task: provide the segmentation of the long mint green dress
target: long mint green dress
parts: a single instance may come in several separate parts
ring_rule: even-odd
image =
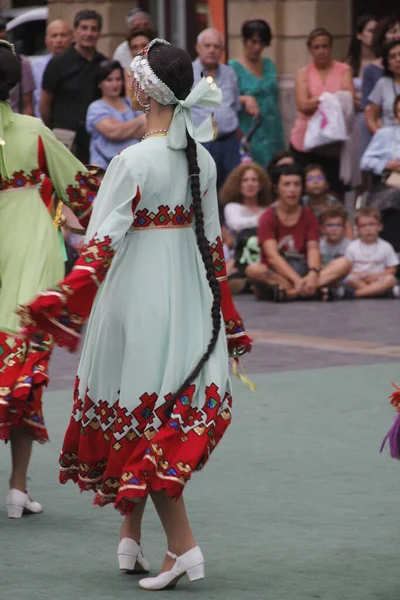
[[[218,212],[215,163],[205,148],[197,143],[197,149],[205,233],[222,295],[222,312],[226,327],[221,327],[215,349],[199,375],[172,407],[169,400],[198,362],[208,346],[213,326],[211,315],[212,296],[196,238],[188,164],[185,151],[170,149],[167,137],[152,137],[126,149],[110,163],[96,199],[83,250],[73,270],[58,287],[41,295],[30,305],[27,327],[51,332],[59,343],[73,348],[82,324],[90,313],[84,345],[76,380],[73,409],[60,460],[60,482],[74,481],[84,490],[95,490],[95,503],[102,505],[112,502],[123,513],[130,512],[135,502],[152,491],[163,490],[177,498],[192,473],[203,467],[231,421],[231,388],[229,379],[227,343],[248,343],[239,315],[234,308],[227,282]]]
[[[261,166],[265,168],[275,153],[284,149],[284,141],[282,120],[279,107],[279,88],[275,64],[269,58],[263,57],[263,75],[261,79],[249,71],[236,59],[230,60],[229,65],[235,70],[238,80],[240,95],[249,95],[255,97],[260,109],[263,120],[261,125],[251,140],[251,151],[253,160]],[[242,108],[239,114],[239,121],[242,132],[246,134],[251,128],[253,124],[253,117]]]

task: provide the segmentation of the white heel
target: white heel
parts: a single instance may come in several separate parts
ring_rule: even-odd
[[[204,578],[204,558],[200,548],[197,546],[180,556],[176,555],[167,550],[168,555],[176,561],[171,570],[159,574],[157,577],[141,579],[139,583],[140,588],[149,591],[158,591],[166,589],[174,589],[180,578],[187,574],[190,581],[195,581]]]
[[[192,568],[187,570],[187,574],[190,581],[194,581],[199,580],[204,578],[205,576],[204,561],[203,563],[196,566]]]
[[[21,518],[23,513],[23,506],[15,505],[11,504],[7,504],[7,508],[8,518],[10,519],[14,519]]]
[[[24,513],[28,513],[35,514],[41,513],[43,509],[40,503],[36,502],[32,500],[27,492],[22,492],[16,489],[10,489],[7,496],[6,502],[8,517],[14,519],[22,517]]]
[[[118,561],[120,570],[128,574],[141,574],[148,573],[150,569],[150,565],[144,556],[141,546],[132,539],[130,538],[122,538],[120,541],[117,552]]]

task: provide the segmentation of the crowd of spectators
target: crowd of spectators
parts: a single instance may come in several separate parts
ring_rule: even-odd
[[[273,33],[268,23],[260,19],[247,20],[242,27],[242,54],[236,59],[222,63],[225,48],[224,39],[216,29],[206,29],[200,33],[195,49],[198,56],[193,64],[195,83],[205,76],[221,88],[223,98],[221,108],[195,107],[191,115],[197,127],[212,111],[216,134],[214,140],[205,144],[217,164],[221,224],[230,286],[233,293],[252,293],[259,299],[285,301],[303,298],[334,299],[377,296],[395,297],[399,296],[396,277],[400,245],[400,16],[389,16],[379,21],[370,13],[357,19],[346,56],[340,61],[333,59],[334,39],[327,29],[315,28],[306,39],[311,61],[296,72],[295,85],[296,117],[286,149],[279,105],[279,85],[275,63],[262,52],[271,44]],[[75,14],[73,26],[60,18],[48,24],[45,39],[48,53],[31,62],[22,56],[22,77],[11,98],[13,110],[40,117],[76,156],[102,173],[106,170],[113,157],[126,147],[139,142],[146,128],[146,115],[132,109],[129,98],[131,60],[156,36],[150,16],[141,9],[132,9],[126,17],[127,37],[109,58],[96,50],[102,27],[102,17],[97,11],[84,9]],[[333,140],[311,148],[305,144],[306,134],[316,116],[323,118],[322,101],[328,95],[339,99],[348,140]],[[348,190],[354,190],[360,206],[353,217],[344,210],[344,197]],[[5,28],[0,27],[0,36],[6,36]]]

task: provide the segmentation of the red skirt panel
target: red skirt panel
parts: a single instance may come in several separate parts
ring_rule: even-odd
[[[117,403],[112,406],[105,401],[94,406],[87,391],[84,399],[79,398],[77,379],[73,412],[65,438],[60,460],[60,483],[71,480],[78,484],[81,490],[92,490],[96,493],[94,503],[103,506],[112,502],[123,515],[132,511],[136,503],[153,491],[164,491],[171,497],[179,497],[192,474],[202,468],[230,424],[232,399],[228,392],[221,398],[215,385],[208,386],[204,392],[204,404],[201,410],[191,406],[191,400],[196,386],[191,386],[174,405],[173,411],[168,403],[169,395],[165,399],[165,406],[155,409],[157,394],[143,394],[140,405],[131,414]],[[161,425],[153,427],[155,415],[159,418]],[[141,437],[135,433],[133,422],[137,432],[139,420]]]
[[[52,338],[48,335],[41,338],[31,339],[11,333],[0,331],[0,439],[7,441],[10,437],[12,426],[24,427],[33,438],[42,443],[48,441],[48,435],[45,427],[42,410],[42,398],[43,386],[47,385],[49,379],[48,372],[48,364],[53,347]]]

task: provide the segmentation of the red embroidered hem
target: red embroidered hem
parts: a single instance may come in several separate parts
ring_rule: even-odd
[[[12,426],[23,427],[38,441],[44,443],[49,439],[44,423],[42,408],[42,396],[43,386],[47,385],[49,379],[48,372],[48,364],[52,349],[52,338],[47,335],[40,338],[31,339],[11,333],[0,331],[0,439],[9,440]]]
[[[74,481],[82,491],[95,491],[94,504],[102,506],[112,503],[121,514],[129,514],[134,508],[135,504],[151,492],[164,490],[171,497],[178,498],[192,474],[202,468],[219,442],[231,421],[231,396],[227,393],[221,399],[216,385],[212,384],[205,389],[205,401],[202,408],[192,407],[191,401],[195,392],[195,385],[191,386],[175,404],[172,413],[168,402],[169,396],[165,398],[165,404],[155,408],[158,398],[156,394],[142,394],[141,403],[130,414],[125,408],[102,401],[94,404],[86,391],[84,400],[80,400],[77,381],[73,411],[60,458],[60,481],[63,485],[68,481]],[[155,420],[162,423],[155,427]]]

